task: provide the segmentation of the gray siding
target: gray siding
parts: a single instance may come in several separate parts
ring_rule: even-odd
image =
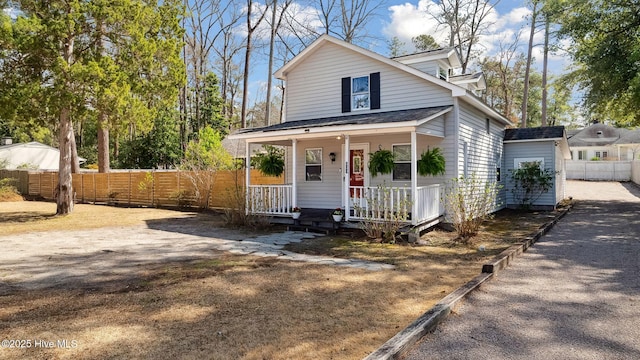
[[[287,75],[286,96],[286,121],[290,121],[342,115],[341,108],[341,78],[363,76],[375,72],[380,72],[381,109],[366,112],[380,112],[425,107],[448,105],[452,104],[451,91],[386,64],[331,43],[325,43]],[[362,113],[364,111],[350,112],[350,114]]]
[[[460,116],[458,156],[459,154],[458,171],[459,175],[463,175],[470,176],[475,173],[476,177],[482,182],[497,183],[497,167],[502,168],[504,126],[494,120],[490,120],[489,132],[487,132],[486,122],[487,116],[465,103],[460,102]],[[497,199],[496,210],[505,206],[504,197],[504,188],[502,188]],[[502,174],[500,185],[504,185],[504,170]]]
[[[424,124],[418,127],[418,131],[426,135],[440,136],[443,137],[445,136],[445,116],[443,115]]]
[[[342,175],[341,170],[342,140],[330,139],[324,139],[320,140],[314,140],[298,141],[297,146],[297,174],[296,174],[298,193],[298,206],[302,208],[320,208],[333,209],[342,206]],[[310,148],[321,148],[323,157],[322,166],[322,181],[306,181],[305,162],[305,150]],[[329,157],[330,152],[335,152],[337,156],[336,161],[332,163]]]
[[[513,199],[511,191],[513,187],[513,183],[510,176],[511,172],[514,168],[514,159],[519,158],[544,158],[545,168],[553,170],[556,163],[555,158],[555,147],[553,141],[539,141],[537,142],[527,142],[505,143],[505,168],[504,175],[507,180],[505,187],[507,191],[507,201],[508,205],[517,205]],[[553,188],[548,192],[542,195],[534,204],[544,206],[555,206],[557,202],[556,199],[556,187],[554,183]]]

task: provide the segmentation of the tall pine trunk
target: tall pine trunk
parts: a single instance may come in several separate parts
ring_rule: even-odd
[[[73,212],[73,195],[71,158],[72,160],[71,139],[73,135],[69,108],[66,106],[60,110],[59,125],[59,146],[60,156],[59,163],[58,184],[56,190],[57,215],[64,215]]]
[[[55,195],[57,207],[56,215],[65,215],[73,212],[73,195],[72,172],[72,146],[73,130],[70,115],[71,111],[67,103],[60,109],[59,120],[58,138],[60,155],[59,160],[58,183],[56,189]],[[73,59],[74,38],[70,35],[63,44],[62,52],[62,56],[66,66],[68,72]],[[66,90],[71,87],[68,80],[65,80]],[[66,77],[70,76],[67,72]]]
[[[534,0],[532,6],[533,4],[533,9],[531,18],[530,37],[529,35],[528,51],[527,60],[525,70],[523,97],[521,112],[522,115],[520,127],[525,129],[527,126],[527,112],[528,106],[529,84],[530,72],[532,56],[533,44],[537,14],[537,1]]]
[[[547,126],[547,107],[548,89],[547,80],[548,64],[549,42],[549,36],[550,24],[549,15],[545,13],[545,31],[544,50],[543,63],[542,86],[542,92],[541,115],[541,126],[543,127]]]
[[[99,104],[98,109],[97,133],[98,139],[98,169],[99,173],[106,173],[110,171],[109,141],[108,116],[103,105]],[[104,57],[104,45],[103,41],[104,25],[101,20],[98,26],[97,42],[96,43],[97,49],[97,53]]]

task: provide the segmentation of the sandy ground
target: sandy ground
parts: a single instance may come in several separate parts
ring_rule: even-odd
[[[549,233],[497,277],[472,294],[459,309],[432,334],[428,335],[406,355],[405,360],[430,359],[640,359],[640,189],[632,184],[568,181],[567,195],[577,200],[575,208]]]

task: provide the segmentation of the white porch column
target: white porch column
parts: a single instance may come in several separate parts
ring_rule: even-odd
[[[349,221],[350,217],[350,210],[349,206],[350,192],[349,185],[350,187],[350,170],[349,166],[350,160],[350,139],[349,135],[345,135],[344,148],[344,154],[343,158],[344,160],[344,166],[343,171],[344,183],[343,202],[345,221]]]
[[[246,140],[245,147],[245,195],[246,197],[245,212],[247,216],[250,212],[249,205],[251,204],[250,199],[250,178],[251,168],[250,159],[251,161],[250,154],[250,143]]]
[[[412,225],[417,225],[418,206],[417,197],[417,179],[418,175],[417,170],[417,136],[416,131],[412,131],[411,134],[411,187],[412,211],[411,215],[412,219],[411,221]]]
[[[292,204],[293,208],[298,206],[297,201],[297,139],[292,139]]]

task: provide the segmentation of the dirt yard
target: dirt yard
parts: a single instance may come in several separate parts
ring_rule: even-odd
[[[471,245],[460,245],[452,242],[453,234],[436,230],[423,236],[426,245],[416,246],[405,244],[375,244],[347,236],[324,237],[289,245],[287,250],[311,254],[376,261],[396,265],[394,270],[370,271],[351,268],[280,260],[276,257],[234,255],[224,251],[212,251],[208,258],[195,260],[151,263],[134,267],[130,274],[110,281],[88,282],[81,279],[42,289],[28,290],[15,283],[8,284],[11,290],[0,296],[0,340],[6,340],[0,349],[0,358],[9,359],[101,359],[114,358],[193,359],[200,358],[235,359],[360,359],[377,348],[443,297],[479,273],[482,264],[521,237],[532,233],[553,217],[553,213],[526,213],[503,211],[487,224]],[[215,214],[194,214],[154,209],[127,209],[88,205],[78,206],[72,215],[60,218],[52,216],[56,206],[48,203],[15,202],[0,204],[1,239],[15,238],[26,232],[40,231],[43,247],[48,237],[65,229],[86,229],[106,227],[112,232],[116,226],[129,231],[122,237],[133,236],[132,231],[146,231],[150,220],[155,224],[185,218],[194,226],[198,225],[214,234],[233,232],[238,239],[255,235],[220,228],[220,216]],[[0,273],[0,284],[8,275]],[[109,272],[108,264],[99,270]]]

